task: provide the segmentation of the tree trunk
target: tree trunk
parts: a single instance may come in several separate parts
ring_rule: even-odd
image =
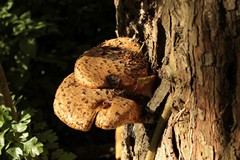
[[[115,0],[117,27],[117,32],[119,36],[136,37],[140,42],[144,42],[143,51],[148,55],[152,70],[161,79],[160,84],[151,100],[148,104],[148,108],[157,115],[168,102],[172,107],[172,112],[158,148],[155,159],[174,159],[199,160],[203,159],[214,160],[222,159],[225,160],[235,160],[240,159],[240,59],[240,1],[232,0],[221,0],[217,1],[211,0],[206,1],[200,0],[186,0],[180,1],[176,0]],[[143,124],[125,125],[123,136],[123,142],[122,159],[145,159],[146,154],[154,131],[155,125]]]

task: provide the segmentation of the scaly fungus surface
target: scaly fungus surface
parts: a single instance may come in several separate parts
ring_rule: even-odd
[[[80,84],[90,88],[126,88],[130,89],[136,84],[138,77],[145,77],[148,75],[147,66],[147,61],[140,50],[140,47],[138,43],[132,41],[128,38],[120,38],[107,41],[90,50],[85,52],[82,57],[77,60],[75,65],[74,72],[76,79]]]
[[[131,94],[140,94],[144,95],[145,89],[149,87],[152,82],[153,77],[148,78],[148,70],[147,61],[140,50],[140,47],[138,43],[134,42],[129,38],[123,37],[125,38],[118,38],[106,41],[87,51],[76,61],[75,65],[74,72],[65,78],[58,88],[55,96],[54,105],[54,112],[65,124],[74,129],[84,131],[88,131],[91,127],[94,121],[97,127],[104,129],[114,129],[122,125],[132,123],[137,123],[141,122],[141,110],[139,104],[125,96]],[[147,95],[149,95],[149,90],[146,90]]]
[[[127,123],[136,123],[140,117],[140,109],[138,105],[133,101],[119,96],[120,95],[119,91],[111,89],[95,89],[87,88],[78,84],[75,79],[73,74],[68,75],[60,85],[56,93],[54,105],[55,114],[67,125],[74,129],[78,130],[87,131],[90,129],[96,116],[96,126],[100,128],[107,129],[114,129],[117,127]]]

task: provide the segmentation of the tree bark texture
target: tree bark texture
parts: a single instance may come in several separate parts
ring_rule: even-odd
[[[143,51],[148,54],[153,72],[158,75],[160,84],[151,100],[148,104],[148,108],[157,115],[166,102],[171,96],[172,114],[168,122],[168,125],[164,132],[161,143],[159,145],[155,159],[174,159],[199,160],[203,159],[214,160],[235,160],[240,159],[240,46],[240,1],[234,0],[181,0],[115,0],[117,27],[117,32],[119,36],[136,37],[140,42],[144,42]],[[125,130],[123,134],[123,144],[122,159],[144,159],[154,130],[154,124],[150,125],[144,124],[125,125]]]
[[[16,112],[15,111],[13,104],[12,98],[10,94],[9,88],[8,87],[8,83],[6,79],[4,71],[1,64],[0,65],[0,105],[4,105],[5,107],[9,107],[11,109],[11,113],[14,120],[18,121],[19,119],[19,118]]]

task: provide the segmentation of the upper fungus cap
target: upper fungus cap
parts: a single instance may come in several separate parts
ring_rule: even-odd
[[[140,47],[138,43],[134,42],[129,38],[119,38],[115,39],[109,40],[86,52],[76,61],[74,71],[75,76],[77,81],[82,85],[91,88],[130,88],[135,85],[139,77],[144,77],[148,75],[148,70],[147,61],[140,50]]]
[[[65,124],[74,129],[84,131],[88,131],[91,127],[96,117],[96,123],[97,127],[105,129],[114,129],[124,124],[131,123],[135,123],[140,121],[140,110],[138,105],[134,101],[119,96],[119,92],[115,90],[107,89],[95,89],[87,88],[82,86],[77,83],[73,74],[71,74],[65,78],[58,88],[55,96],[54,103],[54,111],[61,121],[63,121]]]
[[[139,52],[139,53],[141,52],[139,43],[133,41],[131,38],[127,37],[118,37],[120,38],[111,39],[104,42],[98,45],[100,47],[106,47],[117,48],[126,50],[134,52]]]

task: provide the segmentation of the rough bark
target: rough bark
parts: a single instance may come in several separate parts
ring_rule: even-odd
[[[172,114],[169,120],[156,154],[156,159],[203,159],[216,160],[220,159],[229,160],[227,159],[236,160],[240,158],[240,61],[240,2],[235,0],[221,0],[217,1],[211,0],[206,1],[202,0],[185,0],[181,1],[155,0],[115,0],[117,25],[117,32],[119,36],[124,36],[135,37],[145,44],[143,50],[149,57],[152,69],[159,77],[161,82],[152,99],[148,106],[155,114],[159,114],[159,112],[169,97],[173,97],[172,106]],[[123,146],[122,159],[144,159],[154,129],[154,125],[138,124],[125,126]],[[167,82],[171,85],[169,88],[162,84]]]
[[[10,96],[10,91],[8,87],[8,83],[6,79],[4,71],[1,64],[0,65],[0,105],[4,105],[5,107],[9,107],[11,109],[11,113],[14,120],[19,120],[19,118],[16,112],[15,111],[13,104],[11,94]]]

